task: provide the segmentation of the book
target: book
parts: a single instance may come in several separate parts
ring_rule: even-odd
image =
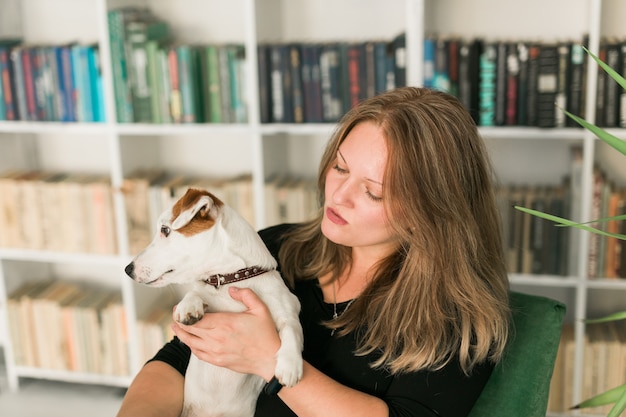
[[[171,46],[167,48],[167,57],[169,78],[170,94],[170,107],[169,112],[173,123],[182,123],[182,98],[180,84],[179,71],[178,58],[175,46]]]
[[[303,95],[304,121],[311,123],[319,123],[324,122],[322,100],[322,88],[320,55],[321,51],[321,44],[305,43],[300,46],[302,58],[302,65],[301,72]]]
[[[233,102],[233,73],[232,68],[233,62],[232,45],[226,44],[218,49],[218,58],[220,81],[221,86],[220,91],[221,96],[220,100],[222,123],[231,123],[235,121]]]
[[[25,82],[24,75],[23,62],[21,58],[23,47],[22,45],[14,47],[10,51],[9,57],[10,67],[10,72],[12,84],[12,91],[14,92],[14,96],[16,113],[16,120],[28,120],[28,114]]]
[[[495,43],[491,42],[486,42],[484,46],[483,50],[480,56],[479,69],[479,75],[480,79],[479,88],[479,125],[484,126],[494,126],[496,113],[496,94],[497,60],[497,48]]]
[[[554,127],[566,127],[566,116],[562,109],[566,109],[569,98],[567,92],[570,81],[571,69],[570,65],[571,59],[570,54],[571,50],[571,46],[569,42],[562,42],[558,44],[558,70],[557,75],[558,77],[555,101],[556,105]]]
[[[147,45],[148,41],[164,42],[169,36],[169,27],[167,23],[163,21],[149,18],[126,21],[124,31],[125,50],[128,57],[128,74],[133,112],[133,121],[139,123],[153,123],[152,115],[151,98],[152,91],[149,81],[149,74],[147,50]]]
[[[292,85],[291,74],[289,70],[289,55],[287,45],[283,44],[272,44],[270,53],[271,77],[272,116],[272,122],[277,123],[289,123],[293,122],[293,105],[291,93]]]
[[[477,124],[479,123],[479,106],[480,99],[479,95],[480,85],[480,76],[479,69],[483,43],[481,39],[475,39],[471,40],[463,40],[459,49],[459,98],[469,112],[472,117]]]
[[[436,46],[437,40],[434,35],[424,35],[423,46],[424,53],[423,60],[423,86],[427,88],[433,88],[434,84],[436,68]]]
[[[595,123],[597,126],[604,127],[606,126],[606,94],[605,90],[608,78],[605,71],[599,70],[597,72],[595,106]],[[604,62],[607,62],[607,45],[606,40],[601,40],[598,52],[597,57]]]
[[[528,77],[526,117],[527,117],[527,126],[538,126],[538,115],[539,113],[537,104],[538,96],[539,66],[539,58],[541,50],[541,44],[535,43],[530,43],[528,46]]]
[[[604,126],[609,127],[618,127],[620,118],[620,96],[623,90],[611,77],[605,75],[605,86],[604,90],[605,112]],[[622,73],[621,41],[614,39],[612,39],[607,42],[606,55],[606,64],[618,73]],[[601,68],[599,72],[604,72]]]
[[[231,102],[232,122],[237,123],[247,123],[247,113],[248,103],[247,92],[245,87],[246,83],[246,58],[245,47],[240,44],[234,44],[229,47],[229,67],[231,75]]]
[[[449,58],[448,48],[449,44],[448,40],[440,37],[435,40],[435,61],[433,78],[432,83],[432,88],[447,92],[450,92]]]
[[[517,125],[524,126],[528,125],[528,99],[529,77],[529,52],[528,43],[521,41],[516,43],[517,57],[517,61],[519,68],[517,76],[517,92],[516,113],[516,119],[515,121]]]
[[[260,118],[260,123],[271,123],[271,104],[272,100],[270,87],[271,83],[269,64],[269,45],[265,43],[261,43],[257,45],[258,83],[259,106]]]
[[[520,70],[520,61],[518,49],[518,44],[514,43],[508,43],[506,46],[506,78],[505,97],[506,97],[504,106],[505,110],[504,119],[504,124],[510,126],[518,124],[518,103]]]
[[[291,90],[285,89],[286,93],[291,95],[292,109],[293,115],[289,118],[296,123],[302,123],[305,121],[304,116],[304,92],[302,78],[302,60],[300,46],[297,44],[289,44],[288,47],[289,62],[288,69],[291,81]]]
[[[214,123],[220,123],[222,120],[221,95],[220,72],[218,52],[219,45],[206,45],[201,48],[200,57],[202,75],[201,79],[203,84],[204,110],[204,121]]]
[[[584,105],[585,67],[585,62],[586,54],[583,49],[582,45],[572,42],[570,45],[570,61],[569,65],[570,69],[570,76],[568,85],[566,109],[571,113],[580,117],[584,117]],[[568,127],[580,127],[580,125],[568,117],[565,124]]]
[[[150,12],[147,9],[135,7],[126,7],[109,10],[107,13],[107,20],[110,46],[114,93],[116,113],[116,118],[119,123],[129,123],[134,121],[133,102],[131,87],[130,71],[131,59],[130,53],[127,49],[126,36],[126,27],[129,22],[139,21],[148,17]]]
[[[342,70],[340,67],[341,54],[340,47],[337,43],[328,43],[323,45],[320,54],[320,76],[323,122],[334,122],[338,121],[344,111],[344,104],[343,91],[346,87],[342,80]]]
[[[543,43],[540,48],[537,87],[537,126],[544,127],[556,127],[556,109],[555,104],[557,97],[558,90],[559,64],[559,54],[558,45],[554,43]]]
[[[406,45],[406,33],[401,33],[395,36],[391,42],[392,48],[394,52],[395,62],[395,86],[398,87],[407,86],[406,67],[407,62]]]
[[[186,44],[182,44],[175,47],[178,69],[178,77],[181,101],[181,123],[197,123],[197,100],[196,95],[198,90],[195,84],[195,75],[194,77],[195,65],[194,54],[191,46]]]
[[[347,47],[347,55],[349,95],[349,104],[350,108],[356,106],[364,96],[364,92],[362,89],[363,68],[361,62],[364,58],[362,44],[360,43],[350,43]]]
[[[507,62],[508,58],[508,42],[498,41],[495,46],[496,50],[496,57],[495,64],[496,68],[495,101],[495,109],[494,124],[497,126],[502,126],[506,125],[508,96],[508,83],[509,79],[508,74],[509,67]]]

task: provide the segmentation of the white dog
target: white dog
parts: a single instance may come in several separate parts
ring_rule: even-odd
[[[275,376],[282,385],[293,386],[302,378],[302,357],[303,337],[299,317],[300,303],[287,287],[276,269],[276,262],[252,226],[240,215],[213,195],[203,190],[189,189],[184,196],[160,216],[154,240],[125,268],[126,273],[137,282],[156,287],[172,284],[193,284],[193,290],[188,292],[176,307],[174,319],[180,323],[192,324],[201,319],[205,312],[225,311],[242,312],[246,307],[229,297],[227,288],[230,284],[253,289],[269,308],[281,340],[281,345],[276,355]],[[183,416],[229,416],[238,417],[253,416],[257,398],[264,385],[263,379],[257,376],[238,373],[202,361],[192,354],[185,377],[184,403]]]

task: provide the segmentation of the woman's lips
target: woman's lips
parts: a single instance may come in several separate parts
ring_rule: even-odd
[[[337,212],[330,208],[326,208],[326,217],[333,223],[339,225],[344,225],[348,223],[347,221],[340,216]]]

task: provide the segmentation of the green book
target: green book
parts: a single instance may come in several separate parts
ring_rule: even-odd
[[[140,123],[153,123],[151,101],[152,91],[149,84],[149,76],[147,45],[149,41],[155,41],[160,42],[164,41],[168,38],[169,32],[168,24],[164,21],[152,20],[138,20],[128,22],[125,27],[126,33],[126,45],[129,56],[129,64],[130,62],[129,74],[133,109],[134,113],[134,121]]]
[[[193,70],[194,64],[192,56],[192,48],[188,45],[179,45],[176,49],[176,53],[178,61],[179,82],[182,106],[182,123],[196,123],[196,89],[194,85],[194,79]]]

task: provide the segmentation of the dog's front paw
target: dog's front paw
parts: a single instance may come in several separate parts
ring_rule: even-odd
[[[279,354],[277,357],[277,361],[275,369],[275,375],[281,384],[288,387],[294,386],[302,378],[303,372],[303,363],[300,355],[295,355]]]
[[[203,303],[201,299],[193,298],[184,298],[177,306],[174,315],[174,319],[178,322],[186,325],[190,325],[194,324],[199,321],[203,317],[204,313],[204,307]]]

